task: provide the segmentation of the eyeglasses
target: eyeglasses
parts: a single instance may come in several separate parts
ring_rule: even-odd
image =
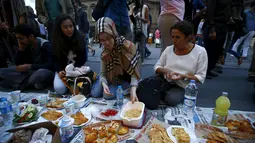
[[[104,39],[99,39],[100,44],[101,43],[104,43],[108,41],[112,38],[114,38],[112,36],[108,36]]]

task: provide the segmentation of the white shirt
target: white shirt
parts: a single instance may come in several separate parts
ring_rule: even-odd
[[[167,68],[174,72],[180,73],[183,74],[190,74],[196,76],[201,83],[205,83],[204,82],[206,76],[208,61],[207,53],[204,47],[198,46],[200,45],[195,45],[193,49],[188,54],[184,55],[176,55],[174,52],[174,47],[172,46],[167,47],[156,64],[154,68],[155,72],[158,68]],[[189,81],[181,80],[177,81],[175,81],[177,85],[183,88],[185,88]]]

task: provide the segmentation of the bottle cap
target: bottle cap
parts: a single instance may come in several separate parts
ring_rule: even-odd
[[[7,98],[3,97],[1,99],[0,97],[0,102],[5,101],[7,101]]]
[[[226,92],[222,92],[222,96],[228,96],[228,93]]]
[[[120,86],[119,84],[118,88],[122,88],[121,84]]]
[[[190,83],[195,83],[195,80],[190,80]]]

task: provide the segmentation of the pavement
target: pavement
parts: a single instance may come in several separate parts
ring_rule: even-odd
[[[231,102],[231,109],[247,111],[255,111],[255,90],[253,87],[253,83],[246,80],[251,60],[252,51],[250,51],[247,59],[243,61],[243,64],[239,66],[237,64],[237,60],[229,54],[227,57],[226,62],[223,66],[223,73],[216,77],[210,80],[206,79],[205,83],[199,87],[199,91],[197,101],[197,106],[204,107],[215,107],[215,100],[220,96],[222,92],[229,92],[229,98]],[[150,76],[154,74],[153,67],[156,62],[159,58],[160,52],[160,48],[155,48],[155,44],[149,45],[147,43],[147,46],[152,53],[151,56],[146,59],[141,69],[142,79]],[[97,45],[92,45],[96,50],[95,56],[91,56],[91,53],[89,53],[88,61],[87,63],[94,71],[99,72],[100,70],[100,56],[102,49]]]

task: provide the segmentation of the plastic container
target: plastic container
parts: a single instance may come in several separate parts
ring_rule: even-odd
[[[73,123],[74,123],[74,119],[70,117],[66,116],[64,116],[60,121],[58,125],[59,125],[61,133],[61,134],[63,137],[67,137],[67,138],[72,136],[74,132]]]
[[[85,103],[86,97],[83,95],[77,95],[73,96],[70,100],[70,101],[74,101],[75,103],[75,108],[77,109],[83,107]]]
[[[75,107],[75,102],[73,101],[67,101],[63,103],[63,105],[65,109],[67,115],[72,115],[74,113]]]
[[[21,97],[20,93],[22,92],[19,90],[15,90],[17,91],[13,91],[9,93],[9,95],[14,103],[18,103],[20,101]]]
[[[125,105],[122,109],[120,116],[122,118],[123,122],[124,125],[128,126],[137,127],[142,124],[143,120],[143,116],[144,112],[145,104],[141,102],[137,102],[133,103],[131,101],[126,104]],[[126,111],[130,110],[131,109],[137,109],[142,111],[139,117],[135,118],[128,118],[124,116]]]

